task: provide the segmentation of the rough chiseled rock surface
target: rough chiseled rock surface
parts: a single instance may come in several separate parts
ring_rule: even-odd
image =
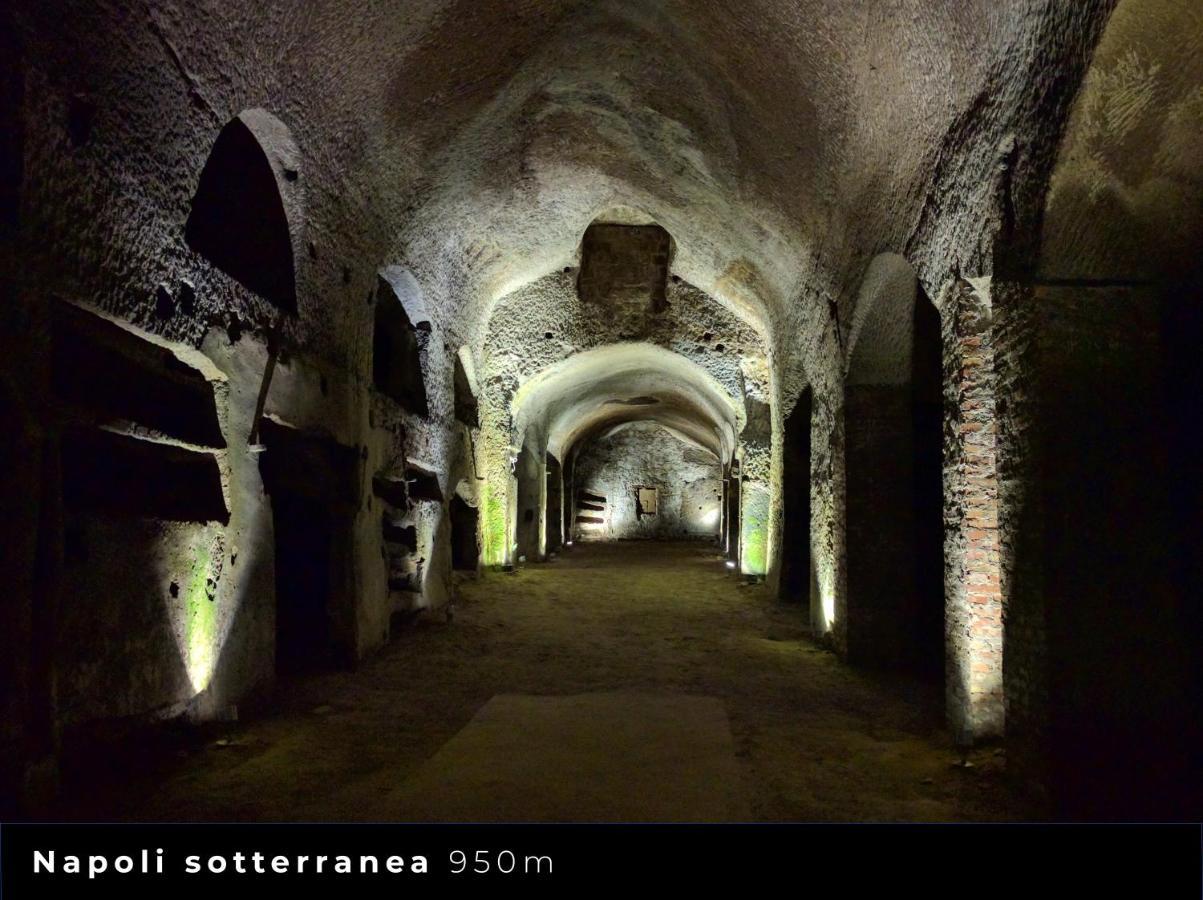
[[[1193,0],[795,0],[392,0],[235,3],[228,0],[20,3],[5,12],[0,116],[17,186],[0,198],[4,360],[0,399],[20,428],[11,439],[14,539],[5,543],[7,569],[32,572],[38,556],[39,498],[58,496],[53,456],[62,423],[42,421],[55,401],[51,301],[88,307],[165,346],[209,383],[225,446],[203,449],[219,470],[228,521],[96,526],[98,553],[134,539],[156,574],[137,581],[110,557],[94,567],[115,597],[123,578],[160,633],[175,636],[182,660],[144,654],[125,636],[69,666],[63,721],[143,712],[217,714],[272,678],[273,507],[263,479],[262,422],[304,434],[355,464],[358,487],[339,520],[349,540],[330,576],[341,605],[329,612],[345,659],[362,659],[413,611],[443,609],[451,595],[449,501],[454,495],[480,511],[480,557],[488,564],[514,562],[518,500],[543,523],[548,454],[565,470],[597,440],[631,440],[659,421],[740,473],[745,572],[775,578],[783,552],[810,553],[813,623],[840,650],[846,642],[845,415],[846,377],[903,386],[910,375],[912,307],[974,289],[987,356],[971,354],[972,380],[949,345],[953,429],[969,383],[998,394],[997,453],[967,473],[965,446],[949,440],[948,484],[970,486],[947,497],[949,572],[968,573],[990,598],[978,634],[949,635],[956,670],[969,673],[951,703],[987,702],[989,715],[963,710],[952,719],[1002,730],[998,634],[1022,536],[1009,517],[1039,475],[1038,406],[1029,394],[1036,322],[1055,319],[1053,292],[1030,291],[1031,281],[1152,283],[1192,277],[1203,230],[1198,173],[1203,162],[1203,22]],[[184,241],[193,198],[218,135],[237,116],[264,151],[287,223],[295,270],[296,312],[281,310],[211,264]],[[644,280],[617,302],[578,296],[583,236],[592,223],[664,228],[653,258],[632,266]],[[404,306],[425,396],[425,409],[407,408],[373,387],[374,311],[382,303]],[[805,386],[812,390],[810,534],[785,536],[781,505],[783,424]],[[50,573],[17,580],[5,633],[30,634]],[[23,722],[33,663],[14,662],[4,722]],[[1042,709],[1041,661],[1007,675]],[[1039,598],[1019,615],[1029,647],[1041,646]],[[82,592],[92,571],[85,563],[64,579]]]
[[[714,537],[718,531],[722,487],[720,466],[716,457],[684,442],[656,423],[632,423],[602,437],[591,444],[577,460],[576,481],[579,488],[606,499],[602,525],[576,527],[577,538],[587,540],[624,539],[669,539]],[[656,490],[657,509],[650,515],[639,506],[638,496],[641,487]]]

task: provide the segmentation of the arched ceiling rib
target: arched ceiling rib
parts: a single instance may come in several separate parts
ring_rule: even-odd
[[[745,421],[742,401],[737,401],[704,369],[679,354],[648,344],[616,344],[577,354],[543,371],[519,390],[513,402],[515,432],[522,435],[531,424],[547,429],[548,451],[559,458],[578,441],[593,437],[625,422],[655,421],[720,458],[729,458]]]
[[[914,270],[901,255],[886,253],[874,258],[865,275],[851,317],[849,331],[847,357],[849,382],[859,384],[906,384],[911,377],[911,362],[917,282]]]
[[[618,204],[641,209],[674,234],[679,274],[761,328],[795,329],[806,313],[801,306],[848,295],[877,247],[905,247],[920,223],[925,188],[959,121],[999,75],[1026,74],[1029,32],[1068,17],[1053,10],[987,0],[905,0],[897,4],[851,4],[817,0],[788,4],[751,0],[738,4],[668,0],[640,3],[604,0],[572,8],[431,161],[427,190],[419,197],[400,252],[422,261],[432,279],[446,278],[448,296],[467,299],[466,321],[484,321],[494,299],[560,266],[571,265],[582,232],[597,214]],[[968,135],[993,165],[997,142],[986,128]],[[966,195],[970,203],[994,193],[985,183]]]
[[[120,4],[83,4],[70,18],[55,14],[55,4],[26,4],[20,19],[31,59],[44,59],[48,83],[88,85],[106,100],[81,171],[101,187],[82,199],[69,195],[70,178],[30,185],[29,202],[85,229],[95,247],[126,246],[141,262],[170,258],[176,238],[146,241],[150,227],[171,236],[218,127],[248,105],[262,106],[289,126],[301,155],[306,239],[298,269],[300,310],[310,344],[350,357],[339,343],[355,319],[331,304],[332,287],[383,265],[405,265],[414,272],[442,325],[472,343],[496,296],[571,260],[585,227],[600,212],[620,204],[641,209],[674,234],[679,274],[723,303],[767,324],[774,346],[808,346],[833,368],[838,358],[825,301],[850,301],[868,260],[883,249],[904,250],[924,281],[954,267],[964,247],[979,248],[997,218],[1000,170],[1041,168],[1040,139],[1061,127],[1057,98],[1068,96],[1112,0],[903,0],[855,3],[837,0],[510,0],[314,0],[310,3],[152,5],[132,29]],[[108,309],[128,303],[124,264],[94,292]],[[128,172],[156,173],[132,193],[121,183]],[[81,272],[104,262],[82,246]]]

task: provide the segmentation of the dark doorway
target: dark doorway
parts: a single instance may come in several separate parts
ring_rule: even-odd
[[[544,502],[543,494],[544,480],[543,467],[540,463],[543,455],[536,451],[529,443],[524,445],[517,458],[515,473],[517,481],[517,512],[516,537],[518,561],[534,562],[540,559],[541,527],[540,516]]]
[[[738,569],[740,560],[740,540],[741,514],[740,501],[741,490],[738,460],[733,460],[729,468],[729,475],[727,481],[727,515],[726,519],[727,529],[726,552],[728,558]]]
[[[356,450],[319,435],[298,431],[265,418],[261,432],[266,449],[260,456],[260,472],[272,505],[275,539],[277,672],[283,676],[339,666],[353,659],[355,646],[354,601],[349,583],[353,521],[358,506],[360,458]]]
[[[332,584],[332,526],[330,512],[316,501],[281,492],[272,497],[275,533],[276,613],[276,669],[278,674],[288,675],[330,668],[334,662],[330,641],[330,599]]]
[[[450,504],[451,536],[452,544],[452,568],[458,571],[477,571],[479,556],[478,533],[478,510],[456,495],[452,497]]]
[[[809,599],[811,562],[810,555],[810,490],[812,391],[808,386],[802,393],[785,423],[783,467],[783,545],[779,591],[780,598],[790,602],[804,603]]]
[[[912,361],[912,419],[914,455],[913,524],[916,607],[914,664],[919,672],[942,680],[945,666],[944,605],[943,446],[942,348],[940,315],[935,306],[919,288],[914,313],[915,340]]]
[[[944,667],[942,353],[938,310],[912,283],[911,291],[898,291],[880,300],[853,351],[845,393],[847,555],[848,563],[848,654],[851,661],[880,668],[901,668],[938,678]],[[910,323],[910,331],[901,338],[885,326],[886,321]]]

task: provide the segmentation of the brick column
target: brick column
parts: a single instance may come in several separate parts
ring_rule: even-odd
[[[1004,730],[1003,647],[1003,597],[1000,578],[994,355],[991,338],[991,316],[988,289],[958,279],[945,287],[941,304],[943,337],[945,416],[944,484],[946,697],[948,721],[959,745],[1001,735]]]
[[[1198,421],[1191,411],[1198,394],[1198,294],[1139,281],[1068,279],[994,282],[991,289],[999,419],[1002,572],[1006,609],[1007,768],[1043,785],[1054,803],[1071,815],[1089,818],[1124,807],[1135,817],[1191,807],[1191,794],[1182,787],[1198,780],[1192,766],[1199,716],[1182,686],[1192,683],[1198,628],[1190,572],[1175,566],[1176,548],[1197,556],[1197,537],[1187,518],[1198,509],[1191,466],[1197,466]],[[1165,319],[1177,303],[1190,308],[1185,318]],[[1108,785],[1104,804],[1097,785]]]

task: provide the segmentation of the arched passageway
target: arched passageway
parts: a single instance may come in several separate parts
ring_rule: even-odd
[[[721,469],[718,461],[732,452],[745,416],[727,390],[712,374],[686,357],[649,343],[604,345],[537,372],[513,396],[509,410],[490,409],[498,440],[507,433],[524,434],[522,448],[515,460],[512,480],[500,475],[487,489],[496,496],[511,488],[517,501],[512,523],[517,561],[542,559],[558,538],[557,529],[565,519],[560,501],[552,498],[566,484],[559,458],[565,459],[570,477],[568,540],[701,537],[717,540],[721,498]]]
[[[943,456],[942,363],[939,314],[919,289],[912,268],[899,256],[883,256],[874,261],[866,275],[853,323],[845,395],[845,427],[847,455],[848,657],[863,664],[909,668],[942,676],[944,660],[943,508],[942,461]]]
[[[408,777],[498,711],[516,741],[563,717],[605,722],[623,703],[684,762],[694,724],[721,750],[698,782],[737,772],[754,788],[732,808],[753,816],[1004,816],[1015,808],[988,776],[980,804],[927,768],[940,746],[1030,789],[1026,816],[1199,817],[1200,745],[1197,419],[1203,123],[1198,5],[1188,0],[909,3],[904,16],[887,4],[553,1],[520,15],[506,4],[372,3],[350,16],[336,3],[220,28],[196,0],[148,0],[142,18],[105,3],[66,18],[50,3],[0,15],[0,383],[7,590],[0,616],[0,796],[39,816],[59,786],[86,785],[97,770],[117,785],[123,746],[155,747],[164,726],[271,730],[267,699],[341,711],[370,693],[358,672],[375,664],[402,704],[382,732],[359,720],[367,778]],[[363,812],[346,783],[355,765],[336,753],[314,813]],[[285,716],[300,774],[322,728]],[[846,759],[845,787],[819,765]],[[184,764],[178,777],[225,790]]]

